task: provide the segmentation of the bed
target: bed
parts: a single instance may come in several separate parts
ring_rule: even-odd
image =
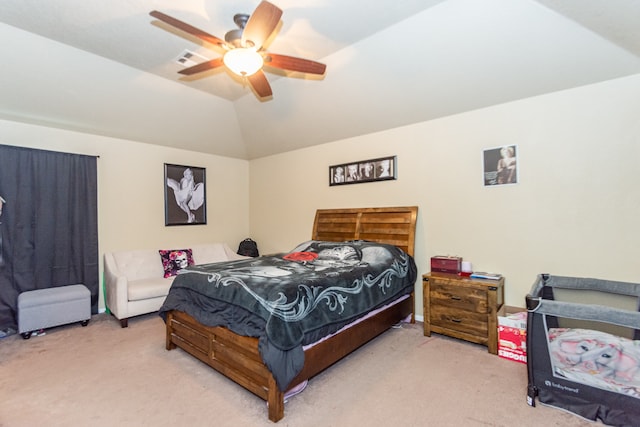
[[[569,411],[593,421],[599,419],[606,425],[625,426],[639,425],[640,412],[640,284],[597,279],[568,277],[544,274],[538,276],[526,299],[528,311],[527,330],[528,403],[534,407],[536,397],[542,403]]]
[[[303,387],[309,379],[367,342],[405,319],[414,322],[414,287],[417,274],[413,258],[417,215],[417,206],[384,208],[322,209],[316,212],[311,239],[288,253],[214,265],[192,267],[177,276],[160,312],[166,323],[166,349],[179,347],[266,401],[268,405],[268,418],[275,423],[284,417],[285,396]],[[303,304],[287,305],[294,297],[279,288],[290,276],[308,268],[314,270],[304,277],[304,284],[297,286],[297,295],[303,293]],[[290,325],[282,320],[286,315],[276,315],[271,304],[273,293],[280,296],[278,307],[287,306],[287,316],[298,316],[301,311],[314,314],[297,320]],[[345,283],[368,283],[358,287],[358,292],[368,292],[363,299],[370,300],[370,307],[365,309],[354,297],[334,291],[347,289]],[[246,289],[247,274],[253,275],[259,269],[262,282],[267,286]],[[340,263],[330,262],[325,264],[325,250],[334,256],[339,251]],[[311,326],[310,316],[323,319],[322,326]],[[332,281],[320,286],[325,271]],[[238,295],[241,291],[254,297],[254,302]],[[311,302],[321,300],[324,304],[314,304],[314,311],[307,309]],[[361,268],[380,269],[365,274]],[[348,274],[360,274],[362,279],[355,280]],[[324,298],[310,298],[319,292]],[[261,263],[275,261],[275,266]],[[260,292],[271,292],[269,298]],[[384,267],[381,260],[391,263]],[[337,317],[340,311],[346,317]]]

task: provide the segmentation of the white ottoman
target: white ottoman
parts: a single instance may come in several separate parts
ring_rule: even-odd
[[[77,284],[23,292],[18,297],[18,323],[19,331],[24,339],[30,338],[32,332],[37,330],[75,322],[81,322],[82,326],[86,326],[91,318],[91,295],[87,287],[81,284]]]

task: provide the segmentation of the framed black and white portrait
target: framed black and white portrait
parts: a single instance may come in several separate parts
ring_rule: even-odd
[[[177,165],[164,163],[164,186],[165,226],[182,225],[197,225],[206,224],[206,184],[205,169],[198,167]]]
[[[514,184],[518,183],[518,176],[517,145],[506,145],[504,146],[483,150],[483,174],[484,186],[494,186],[499,185]]]

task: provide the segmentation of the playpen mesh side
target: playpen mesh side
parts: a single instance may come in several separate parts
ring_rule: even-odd
[[[534,407],[536,397],[542,403],[567,410],[590,420],[600,419],[603,423],[618,426],[640,425],[640,398],[615,391],[607,390],[563,377],[554,371],[549,348],[549,329],[562,327],[567,323],[578,324],[587,329],[606,332],[619,331],[620,335],[638,340],[640,336],[640,284],[610,281],[606,280],[539,275],[527,296],[528,319],[527,332],[528,403]],[[578,294],[596,292],[622,297],[625,301],[625,309],[606,305],[563,301],[558,299],[563,290],[569,290]],[[607,298],[598,298],[597,302],[604,302]],[[640,382],[640,371],[637,378]]]

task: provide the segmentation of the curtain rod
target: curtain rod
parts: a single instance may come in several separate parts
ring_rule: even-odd
[[[29,150],[36,151],[40,151],[53,153],[64,154],[76,155],[89,157],[100,158],[100,155],[83,154],[77,153],[60,151],[29,147],[19,146],[4,144],[0,144],[0,147],[5,147],[9,148]]]

